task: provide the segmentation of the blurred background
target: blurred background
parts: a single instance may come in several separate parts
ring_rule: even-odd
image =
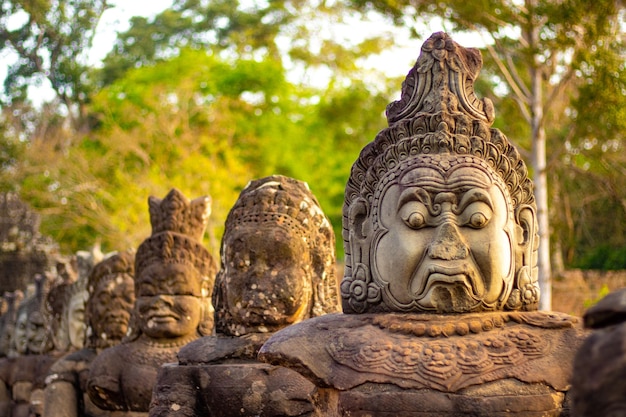
[[[48,0],[0,1],[0,76],[3,80],[0,98],[0,192],[15,195],[41,216],[40,232],[57,242],[62,252],[70,253],[99,246],[103,252],[136,248],[150,233],[147,196],[164,197],[173,186],[190,198],[210,194],[214,204],[205,244],[217,258],[226,215],[248,180],[271,174],[287,175],[307,182],[335,227],[338,261],[342,260],[341,215],[344,188],[353,162],[363,147],[385,126],[384,108],[399,97],[402,80],[418,57],[421,44],[434,32],[443,30],[464,47],[480,47],[485,65],[475,86],[478,95],[494,101],[497,127],[519,147],[534,178],[542,236],[540,266],[544,288],[573,269],[626,270],[626,48],[626,7],[622,1],[546,0],[435,1],[413,0],[208,0],[166,1]],[[607,284],[601,280],[597,290],[607,292]]]

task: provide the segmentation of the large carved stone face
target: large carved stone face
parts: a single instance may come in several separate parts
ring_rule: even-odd
[[[81,290],[71,296],[67,309],[68,334],[70,345],[76,349],[81,349],[84,344],[85,331],[86,327],[85,318],[85,305],[88,298],[88,294],[87,290]]]
[[[258,326],[262,325],[279,326],[291,324],[301,320],[309,313],[312,294],[311,282],[312,278],[310,251],[301,235],[273,224],[267,227],[257,224],[254,229],[242,228],[231,232],[224,249],[226,290],[226,306],[236,324]]]
[[[133,278],[130,274],[124,273],[122,274],[116,274],[114,277],[100,280],[95,288],[91,299],[89,300],[87,309],[90,309],[90,324],[94,332],[100,339],[120,341],[127,331],[130,319],[130,315],[135,301],[134,290],[134,282]]]
[[[33,311],[28,315],[27,329],[26,333],[27,337],[28,352],[34,354],[39,354],[47,352],[52,347],[50,338],[47,332],[43,315],[40,311]]]
[[[168,263],[164,264],[154,263],[142,271],[138,277],[136,306],[141,331],[150,338],[161,339],[185,337],[196,332],[201,319],[202,313],[201,299],[203,290],[196,270],[189,265],[177,263]]]
[[[458,163],[457,157],[451,157],[454,166],[450,168],[449,161],[443,156],[441,166],[420,166],[403,172],[397,181],[388,187],[381,198],[378,216],[382,232],[372,243],[373,273],[385,287],[387,303],[395,309],[453,313],[502,309],[511,291],[515,272],[515,234],[516,226],[507,190],[488,168],[469,163]]]
[[[25,309],[18,311],[15,326],[13,344],[16,352],[20,354],[26,354],[28,349],[28,337],[27,333],[28,323],[28,311]]]

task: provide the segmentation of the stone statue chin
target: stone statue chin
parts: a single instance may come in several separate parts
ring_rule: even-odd
[[[401,99],[387,106],[388,127],[363,149],[353,166],[346,188],[343,215],[343,231],[346,265],[341,287],[343,314],[328,315],[298,323],[276,333],[261,348],[259,359],[296,370],[316,384],[319,415],[338,415],[395,413],[410,416],[472,415],[489,416],[510,412],[520,416],[559,415],[568,408],[566,398],[572,358],[584,335],[577,317],[537,311],[538,302],[536,206],[526,166],[516,149],[500,131],[491,127],[495,115],[491,101],[477,99],[472,87],[483,63],[478,50],[462,48],[443,33],[435,33],[423,44],[421,54],[403,84]]]

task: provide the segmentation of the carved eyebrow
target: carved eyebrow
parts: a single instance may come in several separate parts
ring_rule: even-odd
[[[458,206],[458,213],[462,213],[470,204],[479,201],[485,203],[492,211],[494,208],[491,199],[487,191],[479,188],[472,188],[463,194],[463,195]]]
[[[418,201],[423,203],[427,206],[431,205],[432,200],[430,194],[424,189],[420,187],[412,187],[403,191],[399,197],[398,202],[397,209],[399,209],[403,206],[408,202],[413,201]]]

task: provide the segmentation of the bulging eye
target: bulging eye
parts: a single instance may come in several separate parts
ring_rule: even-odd
[[[479,212],[472,214],[469,220],[468,225],[473,228],[479,229],[485,227],[489,221],[489,219],[482,213]]]
[[[422,228],[426,226],[426,219],[425,214],[428,212],[422,202],[411,201],[401,207],[399,211],[399,215],[402,220],[409,228],[414,229],[418,229]]]
[[[419,229],[425,225],[425,221],[424,217],[421,213],[415,212],[414,212],[409,215],[407,219],[405,219],[405,223],[411,228],[415,229]]]

